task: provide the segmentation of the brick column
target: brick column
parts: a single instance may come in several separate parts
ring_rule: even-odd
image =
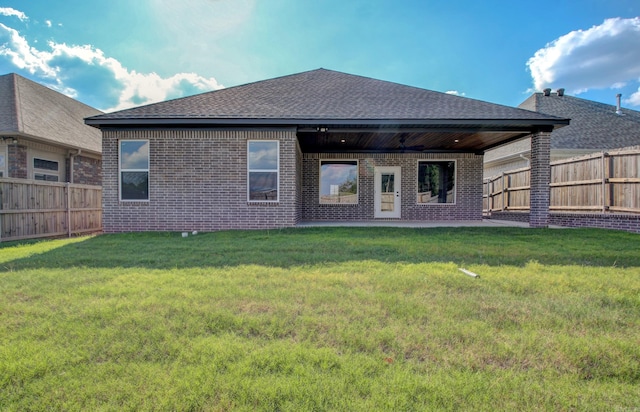
[[[531,156],[530,163],[531,169],[530,188],[530,206],[529,227],[536,228],[548,227],[549,221],[550,190],[549,186],[551,173],[550,164],[550,152],[551,132],[539,132],[531,136]]]

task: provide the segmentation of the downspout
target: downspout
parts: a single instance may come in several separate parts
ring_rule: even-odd
[[[72,237],[73,231],[72,232],[71,221],[71,185],[74,181],[74,158],[82,153],[82,149],[77,149],[76,153],[72,153],[72,151],[69,151],[69,181],[65,185],[67,196],[67,223],[68,237]]]
[[[69,181],[70,183],[74,183],[74,158],[82,153],[82,149],[78,149],[74,154],[70,150],[69,153]]]

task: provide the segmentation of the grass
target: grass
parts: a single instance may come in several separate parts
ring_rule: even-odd
[[[179,233],[125,234],[0,245],[0,410],[251,410],[313,411],[334,410],[637,410],[640,406],[640,245],[639,235],[603,230],[540,230],[505,228],[400,229],[396,228],[313,228],[276,231],[235,231],[200,234],[183,239]],[[481,275],[476,280],[458,271],[461,266]]]

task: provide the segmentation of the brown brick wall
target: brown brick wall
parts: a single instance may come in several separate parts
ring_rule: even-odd
[[[619,214],[607,213],[609,214],[595,213],[565,213],[551,212],[549,215],[549,221],[550,225],[574,228],[599,228],[621,230],[636,233],[640,233],[640,215]],[[529,212],[512,212],[506,211],[504,212],[492,212],[489,218],[498,220],[502,220],[524,222],[529,222]]]
[[[102,185],[102,173],[101,160],[80,155],[80,156],[73,156],[73,183],[91,185]],[[69,177],[66,181],[70,181]],[[68,172],[71,169],[67,168]]]
[[[531,227],[547,227],[549,223],[550,190],[549,186],[551,173],[550,162],[550,145],[551,147],[550,133],[537,133],[531,137],[531,155],[530,194],[530,220],[529,222]]]
[[[584,213],[580,214],[574,213],[550,213],[550,224],[566,227],[581,228],[579,227],[601,228],[627,231],[640,234],[640,215],[612,214],[602,214],[596,213],[592,214]]]
[[[303,200],[302,213],[302,220],[374,220],[374,166],[400,166],[402,170],[402,186],[401,219],[410,221],[423,220],[482,220],[482,175],[483,157],[471,154],[303,154],[303,169],[304,183],[302,191]],[[319,163],[321,159],[341,159],[358,160],[359,174],[359,202],[355,205],[328,205],[319,203]],[[418,160],[456,160],[456,204],[417,204],[417,165]]]
[[[516,222],[529,223],[530,218],[529,216],[529,212],[513,211],[492,211],[486,218],[497,220],[515,221]]]
[[[295,130],[244,131],[238,130],[168,130],[103,130],[103,226],[105,232],[140,231],[177,231],[233,229],[276,228],[296,225],[299,214],[299,196],[295,190],[301,183],[297,165],[301,161]],[[280,201],[271,203],[251,203],[247,201],[247,140],[254,139],[280,140]],[[150,144],[149,202],[120,202],[118,191],[118,139],[148,139]]]
[[[14,144],[9,144],[8,147],[8,177],[16,178],[28,179],[27,147],[22,145]]]

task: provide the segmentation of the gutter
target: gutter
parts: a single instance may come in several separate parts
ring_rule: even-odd
[[[569,119],[558,118],[544,119],[319,119],[274,119],[202,118],[183,117],[175,118],[119,118],[111,119],[98,117],[85,118],[85,124],[98,128],[107,127],[130,126],[234,126],[238,127],[247,126],[321,126],[325,127],[336,126],[349,126],[360,131],[367,131],[366,127],[376,130],[384,128],[402,128],[406,126],[421,129],[427,126],[435,127],[440,126],[469,126],[476,127],[481,131],[484,127],[488,130],[504,130],[504,127],[517,127],[521,130],[533,128],[551,131],[556,128],[562,127],[569,124]]]
[[[52,146],[68,150],[76,150],[85,154],[101,157],[102,155],[101,151],[97,151],[81,147],[68,144],[58,141],[54,140],[31,135],[19,132],[20,133],[11,132],[7,132],[3,134],[11,134],[12,136],[16,136],[31,142]]]

